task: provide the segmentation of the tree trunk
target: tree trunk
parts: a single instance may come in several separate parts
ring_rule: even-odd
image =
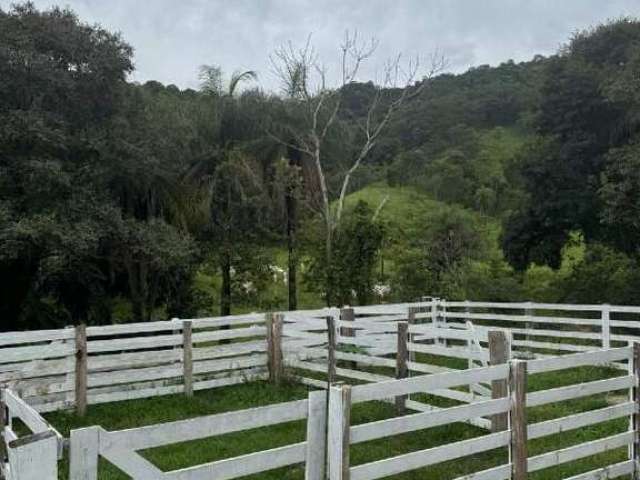
[[[227,316],[231,314],[231,257],[227,249],[221,255],[220,264],[222,272],[222,280],[220,302],[220,316]]]
[[[296,199],[293,192],[289,192],[285,198],[287,218],[287,235],[288,257],[287,288],[288,286],[288,310],[291,311],[297,310],[297,269],[298,263],[296,243],[297,211]]]
[[[334,300],[334,291],[332,253],[332,246],[333,240],[331,227],[329,222],[327,222],[327,229],[325,242],[326,282],[326,299],[327,307],[331,307]]]

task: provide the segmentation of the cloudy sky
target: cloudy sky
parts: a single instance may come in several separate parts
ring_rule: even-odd
[[[217,64],[229,73],[237,69],[253,69],[259,72],[261,85],[266,89],[277,88],[275,76],[270,71],[268,56],[278,46],[290,40],[302,45],[310,33],[321,57],[330,73],[337,71],[338,47],[345,29],[358,29],[362,37],[376,36],[380,45],[375,56],[362,71],[361,79],[377,78],[385,60],[397,52],[426,58],[437,48],[447,56],[450,71],[460,72],[478,64],[497,64],[508,59],[527,60],[537,53],[551,54],[575,31],[621,15],[640,16],[640,0],[145,0],[34,0],[39,9],[55,4],[71,7],[84,20],[120,32],[135,49],[136,72],[131,79],[142,82],[152,79],[182,87],[198,87],[197,72],[200,64]],[[0,0],[0,6],[6,9],[13,0]]]

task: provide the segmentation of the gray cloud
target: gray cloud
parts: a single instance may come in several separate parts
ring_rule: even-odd
[[[198,87],[197,72],[200,64],[218,64],[228,73],[240,68],[259,71],[261,85],[267,89],[276,89],[277,83],[269,68],[268,56],[278,46],[290,40],[295,44],[303,44],[310,32],[321,57],[331,73],[337,71],[338,47],[345,29],[358,29],[362,37],[375,36],[381,44],[375,56],[362,71],[361,79],[375,79],[385,59],[399,52],[426,57],[437,48],[445,54],[452,71],[459,72],[480,64],[496,64],[509,59],[520,61],[529,59],[536,54],[551,54],[576,31],[622,15],[640,16],[640,0],[238,0],[65,0],[57,4],[72,8],[85,22],[98,23],[111,30],[119,31],[134,48],[136,69],[131,79],[142,82],[152,79],[182,87]],[[57,2],[50,0],[34,0],[38,8],[46,8]],[[0,6],[5,9],[13,2],[0,0]]]

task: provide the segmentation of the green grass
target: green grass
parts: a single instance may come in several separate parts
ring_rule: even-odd
[[[189,418],[304,398],[307,394],[307,388],[296,384],[287,384],[277,388],[265,382],[254,383],[199,392],[192,398],[176,395],[91,406],[86,417],[80,419],[71,413],[59,412],[48,415],[49,421],[67,437],[71,429],[91,425],[100,425],[109,431]],[[305,434],[305,423],[301,421],[166,446],[141,452],[146,458],[163,470],[168,471],[303,441]],[[488,433],[467,424],[457,423],[368,442],[351,447],[351,464],[356,465],[480,436]],[[507,453],[505,448],[389,477],[400,480],[445,480],[506,463]],[[628,428],[628,420],[624,418],[528,442],[531,456],[622,432]],[[528,409],[529,423],[534,423],[607,406],[621,399],[612,395],[595,395],[590,397]],[[603,368],[577,368],[569,371],[530,375],[528,389],[532,391],[611,377],[621,373]],[[626,449],[619,449],[529,475],[532,480],[557,480],[626,459]],[[379,402],[369,402],[355,405],[352,411],[352,425],[394,417],[395,413],[392,405]],[[271,471],[245,478],[276,480],[304,479],[303,465]],[[99,478],[103,480],[125,479],[129,478],[106,461],[101,460]],[[63,462],[60,478],[67,478],[67,464]],[[436,403],[432,397],[422,396],[415,399]]]

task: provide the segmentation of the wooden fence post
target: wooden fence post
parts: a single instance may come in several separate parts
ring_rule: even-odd
[[[183,370],[184,392],[188,397],[193,397],[193,352],[192,329],[192,321],[182,321],[183,349]]]
[[[510,361],[510,368],[509,381],[511,393],[511,405],[510,412],[511,434],[510,448],[512,469],[511,480],[526,480],[528,475],[527,421],[526,406],[527,380],[527,366],[526,362],[518,360]]]
[[[328,341],[327,346],[328,354],[327,375],[327,379],[328,387],[332,385],[335,381],[336,375],[336,335],[335,320],[331,315],[326,317]]]
[[[531,319],[534,315],[534,311],[532,307],[533,305],[531,301],[526,302],[527,307],[524,310],[524,314],[527,320],[529,320],[525,322],[525,329],[527,333],[524,336],[525,341],[529,341],[531,338],[530,332],[533,330],[533,322],[531,322]],[[531,347],[526,346],[527,350],[531,353]]]
[[[268,359],[269,381],[279,386],[281,382],[283,374],[283,363],[282,340],[283,316],[282,314],[267,314],[267,332],[268,354]]]
[[[634,342],[633,345],[633,355],[630,361],[631,365],[630,371],[629,373],[635,377],[635,381],[631,391],[632,395],[631,399],[636,405],[636,409],[631,419],[630,425],[631,430],[635,432],[634,441],[630,448],[630,457],[634,464],[634,473],[632,477],[635,480],[640,479],[640,410],[637,409],[640,407],[640,386],[638,383],[640,379],[640,343]]]
[[[344,322],[355,322],[355,313],[354,309],[350,307],[340,309],[340,320]],[[345,327],[341,327],[340,331],[342,336],[347,337],[356,337],[356,330],[353,328]],[[348,362],[349,368],[357,369],[357,362]]]
[[[602,305],[601,318],[602,347],[604,349],[610,349],[610,306],[611,305],[607,304]]]
[[[82,416],[86,415],[87,403],[87,380],[88,375],[87,358],[87,347],[86,324],[80,324],[75,327],[75,341],[76,345],[75,364],[75,395],[76,411],[77,415]]]
[[[413,325],[417,324],[417,320],[416,315],[419,311],[419,307],[409,307],[408,312],[408,325]],[[409,360],[414,363],[416,359],[416,354],[413,350],[409,354]],[[413,343],[415,335],[413,334],[409,334],[408,339],[408,343]]]
[[[3,392],[4,388],[0,386],[0,434],[3,433],[6,426],[8,422],[8,412],[6,406],[4,402],[4,394]],[[5,442],[3,438],[0,438],[0,462],[6,463],[7,459],[7,454]]]
[[[349,480],[350,476],[350,455],[349,451],[350,443],[350,421],[351,399],[351,387],[348,385],[334,385],[330,387],[329,394],[328,431],[327,439],[328,451],[328,476],[329,480]]]
[[[505,331],[501,330],[488,332],[489,355],[490,365],[506,364],[510,359],[510,344],[509,339]],[[508,394],[508,389],[507,380],[493,380],[491,384],[492,399],[505,398]],[[497,414],[492,417],[492,432],[500,432],[508,429],[508,415],[505,413]]]
[[[320,390],[309,392],[308,399],[308,411],[306,435],[306,451],[305,474],[305,480],[324,480],[326,459],[327,429],[327,395],[325,391]]]
[[[398,322],[397,341],[396,368],[396,378],[399,379],[407,378],[409,370],[408,365],[409,355],[407,341],[408,343],[408,332],[409,324],[406,322]],[[395,396],[396,411],[398,415],[404,415],[406,412],[406,405],[407,395]]]
[[[100,427],[89,427],[70,431],[70,455],[69,476],[70,480],[97,480],[98,474],[99,440]]]

